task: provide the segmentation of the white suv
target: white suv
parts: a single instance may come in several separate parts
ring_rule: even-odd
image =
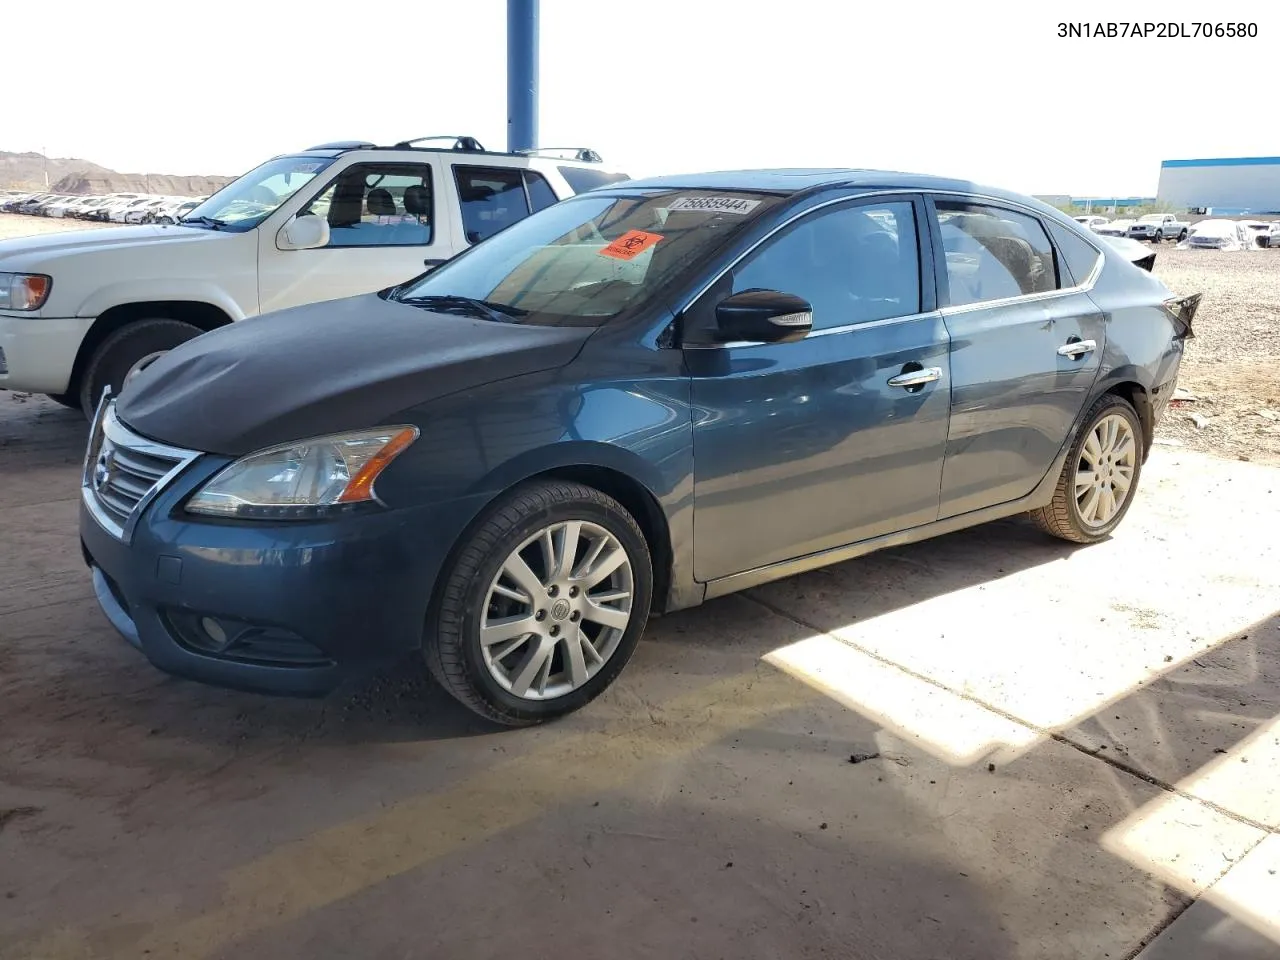
[[[186,214],[179,225],[147,225],[37,236],[0,242],[0,389],[35,391],[90,414],[107,385],[116,394],[127,379],[165,351],[208,330],[261,313],[379,290],[412,279],[531,213],[576,193],[628,177],[603,171],[598,154],[584,149],[531,151],[521,154],[489,152],[470,137],[429,137],[385,147],[365,142],[331,143],[271,159],[237,179]],[[417,146],[443,138],[453,142],[449,149]]]

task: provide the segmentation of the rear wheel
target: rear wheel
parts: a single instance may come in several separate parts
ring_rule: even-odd
[[[582,708],[608,687],[627,664],[646,625],[652,594],[652,566],[647,543],[635,520],[617,501],[595,489],[570,481],[535,482],[512,491],[491,508],[457,551],[450,568],[445,570],[427,622],[423,648],[429,670],[445,689],[473,711],[502,724],[520,727],[545,721]]]
[[[169,350],[199,335],[203,330],[191,324],[167,318],[150,318],[136,321],[111,334],[97,347],[85,368],[79,391],[79,405],[87,417],[92,417],[105,387],[110,386],[113,394],[118,394],[128,380],[135,376]]]
[[[1094,543],[1107,537],[1119,524],[1128,510],[1137,488],[1143,459],[1143,434],[1136,411],[1125,399],[1108,393],[1100,398],[1088,412],[1085,425],[1066,460],[1052,500],[1048,505],[1031,513],[1032,520],[1049,534],[1076,543]]]

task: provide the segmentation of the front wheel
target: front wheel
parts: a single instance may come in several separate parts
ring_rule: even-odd
[[[105,387],[110,386],[113,394],[118,394],[126,383],[166,352],[204,332],[191,324],[167,318],[154,318],[135,321],[109,335],[94,351],[85,369],[80,385],[79,402],[85,416],[91,419]]]
[[[549,720],[585,706],[611,684],[630,659],[647,621],[653,586],[652,562],[645,537],[631,514],[609,495],[578,483],[548,479],[517,488],[499,500],[465,538],[441,580],[426,623],[424,654],[431,673],[448,692],[475,712],[506,726],[525,726]]]
[[[1177,240],[1180,243],[1186,240],[1188,233],[1186,230],[1182,230],[1179,234]]]
[[[1031,513],[1032,520],[1049,534],[1076,543],[1088,544],[1103,540],[1118,526],[1129,508],[1138,484],[1143,458],[1143,434],[1137,414],[1132,405],[1119,396],[1107,394],[1097,400],[1087,414],[1084,428],[1076,439],[1066,460],[1052,500],[1049,504]]]

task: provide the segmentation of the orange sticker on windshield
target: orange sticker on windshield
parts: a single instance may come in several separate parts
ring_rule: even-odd
[[[664,236],[639,230],[630,230],[599,251],[601,255],[607,256],[617,259],[629,261],[653,246],[663,239]]]

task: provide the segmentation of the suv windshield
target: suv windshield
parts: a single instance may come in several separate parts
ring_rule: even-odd
[[[184,218],[187,224],[198,226],[202,224],[240,231],[253,229],[333,161],[326,157],[282,157],[269,161],[240,177],[202,202]]]
[[[510,226],[439,269],[390,293],[391,299],[435,309],[465,309],[505,321],[543,325],[598,325],[648,301],[685,269],[705,257],[782,199],[757,192],[689,190],[581,196],[562,201]]]

